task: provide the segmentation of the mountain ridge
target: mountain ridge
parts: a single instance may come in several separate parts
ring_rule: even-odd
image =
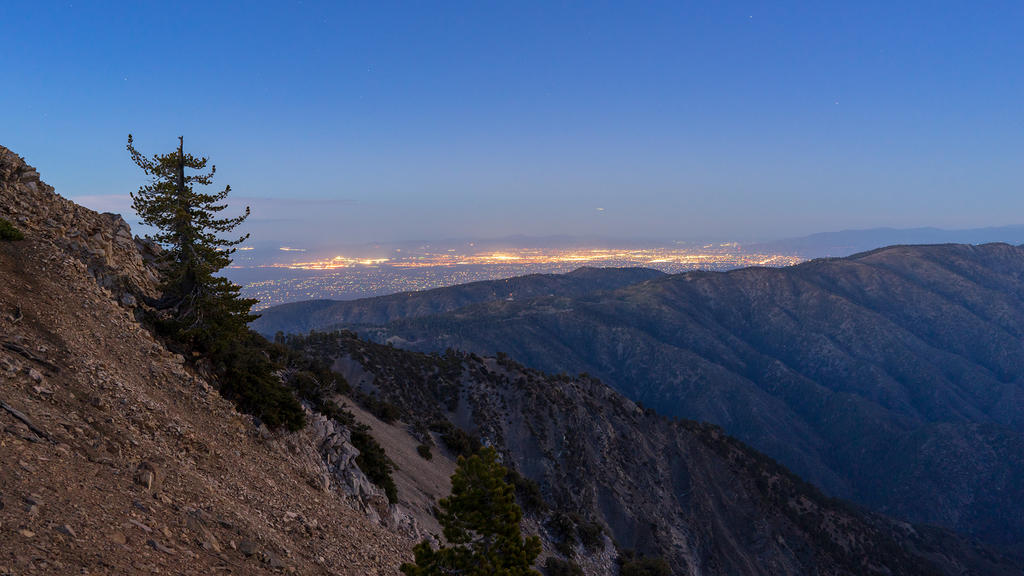
[[[985,560],[985,547],[973,548],[941,530],[894,521],[826,497],[770,459],[756,453],[715,426],[665,418],[626,399],[590,376],[549,375],[525,368],[504,356],[489,359],[450,350],[443,355],[426,355],[357,339],[352,332],[291,337],[290,344],[334,365],[352,385],[393,406],[397,414],[412,430],[434,430],[438,422],[447,422],[497,448],[522,476],[538,483],[540,493],[563,514],[577,515],[580,527],[600,525],[619,546],[666,557],[675,574],[780,574],[945,573],[952,572],[1002,573],[1000,562]],[[541,533],[557,544],[550,521],[539,523]],[[578,541],[574,547],[585,561],[585,546]],[[952,546],[941,552],[940,540]],[[431,435],[422,431],[425,443]]]
[[[660,271],[644,268],[602,268],[582,267],[565,274],[533,274],[498,280],[487,280],[417,292],[402,292],[390,295],[352,300],[313,300],[279,305],[261,311],[261,316],[251,324],[252,328],[270,338],[277,332],[303,333],[312,328],[335,324],[370,324],[386,322],[393,318],[431,315],[451,311],[474,303],[511,298],[530,298],[554,292],[581,295],[591,291],[615,288],[666,275]]]
[[[722,272],[695,271],[578,297],[544,297],[528,301],[478,303],[436,316],[400,319],[384,325],[354,327],[365,336],[415,350],[438,351],[451,347],[483,354],[506,353],[527,365],[550,372],[591,373],[632,398],[668,414],[712,422],[782,462],[829,492],[898,516],[957,528],[1011,546],[1024,538],[1024,487],[1024,426],[1024,349],[1024,249],[1006,244],[948,245],[896,246],[864,252],[847,258],[817,259],[784,269],[748,268]],[[955,473],[943,461],[972,464]],[[876,474],[878,461],[893,467]]]

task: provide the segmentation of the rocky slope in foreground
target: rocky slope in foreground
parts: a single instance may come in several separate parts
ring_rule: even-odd
[[[1024,543],[1024,248],[1001,244],[982,245],[897,246],[841,259],[819,260],[784,269],[753,268],[721,273],[693,272],[581,297],[547,297],[529,301],[484,303],[437,316],[402,320],[360,333],[417,350],[463,349],[481,354],[506,353],[529,366],[549,372],[591,373],[632,399],[670,415],[711,422],[781,462],[832,495],[848,498],[893,516],[942,525],[1011,547]]]
[[[452,352],[442,356],[426,355],[360,340],[349,332],[290,339],[291,345],[330,362],[352,385],[399,407],[399,415],[425,443],[439,442],[437,431],[444,431],[449,423],[499,449],[508,464],[536,483],[552,511],[531,514],[549,543],[560,539],[552,530],[553,511],[575,516],[583,527],[601,526],[619,547],[668,558],[675,574],[714,575],[739,574],[1017,574],[1020,566],[942,530],[893,521],[828,498],[772,461],[731,438],[717,427],[688,421],[672,421],[645,410],[593,378],[553,376],[529,370],[504,357],[497,359]],[[586,562],[605,553],[608,542],[588,551],[581,535],[573,549],[590,574],[611,574]]]
[[[357,469],[325,458],[348,454],[343,431],[321,422],[295,434],[270,434],[240,414],[204,380],[149,335],[134,318],[131,307],[152,288],[152,275],[120,217],[97,214],[56,196],[21,159],[0,146],[0,217],[16,223],[27,235],[24,241],[0,243],[0,565],[0,574],[164,573],[205,575],[222,573],[397,574],[397,565],[411,556],[412,534],[397,524],[392,512]]]

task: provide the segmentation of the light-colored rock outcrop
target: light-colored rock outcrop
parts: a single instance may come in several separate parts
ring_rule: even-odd
[[[156,295],[158,272],[153,264],[162,249],[149,239],[133,237],[129,225],[120,215],[95,212],[58,195],[53,188],[41,180],[39,173],[19,156],[1,145],[0,148],[0,215],[34,237],[52,242],[65,253],[86,265],[88,273],[119,302],[132,306]]]

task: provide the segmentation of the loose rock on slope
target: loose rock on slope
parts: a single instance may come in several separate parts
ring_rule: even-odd
[[[162,573],[191,574],[292,572],[302,574],[397,574],[398,564],[409,558],[413,540],[365,515],[357,501],[323,483],[323,464],[311,429],[292,434],[268,434],[242,415],[147,332],[124,305],[125,295],[145,296],[154,286],[138,245],[116,217],[97,214],[56,196],[21,159],[0,147],[0,214],[27,232],[24,242],[0,242],[0,483],[0,574]]]

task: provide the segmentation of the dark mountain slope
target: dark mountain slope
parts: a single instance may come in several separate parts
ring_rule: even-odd
[[[585,268],[565,274],[536,274],[506,279],[482,281],[418,292],[407,292],[378,297],[347,301],[319,300],[291,303],[269,308],[261,312],[261,317],[252,324],[253,329],[271,338],[278,331],[289,333],[305,333],[312,329],[320,330],[335,325],[382,324],[398,319],[431,315],[447,312],[472,304],[500,300],[521,300],[556,294],[567,296],[580,296],[597,291],[615,289],[666,275],[660,271],[642,268]]]
[[[897,246],[842,259],[820,260],[785,269],[752,268],[722,273],[696,272],[659,279],[611,292],[474,305],[444,315],[404,320],[364,333],[415,349],[438,350],[453,347],[486,354],[504,352],[532,367],[554,372],[587,372],[601,378],[626,395],[667,414],[712,422],[777,459],[829,492],[899,516],[949,526],[1005,544],[1024,542],[1024,285],[1024,250],[1008,244],[983,245]]]
[[[497,448],[520,473],[537,482],[546,501],[559,510],[605,527],[619,546],[667,557],[676,574],[936,574],[943,573],[1012,574],[1019,568],[942,530],[895,522],[828,498],[772,461],[733,439],[714,426],[687,421],[671,421],[636,405],[593,378],[553,376],[527,369],[503,357],[495,359],[456,353],[429,356],[359,340],[347,333],[290,339],[292,346],[329,361],[355,386],[397,406],[400,418],[432,442],[426,429],[449,421]],[[578,555],[593,554],[577,545]]]

